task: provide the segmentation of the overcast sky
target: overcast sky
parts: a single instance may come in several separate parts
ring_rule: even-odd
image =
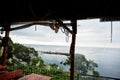
[[[120,46],[120,22],[113,22],[113,39],[112,37],[113,42],[112,43],[110,42],[111,36],[111,23],[109,22],[100,22],[100,20],[98,19],[88,19],[86,20],[78,20],[77,23],[78,26],[76,27],[78,28],[77,32],[76,45],[79,46],[84,46],[88,47],[86,46],[107,47],[120,47],[119,44]],[[28,28],[20,30],[12,31],[10,32],[10,36],[13,41],[18,43],[27,44],[44,44],[61,45],[70,45],[71,41],[71,37],[70,37],[68,42],[66,42],[66,37],[64,33],[63,34],[60,28],[58,32],[59,33],[56,33],[49,27],[48,26],[36,25],[37,29],[35,32],[35,26],[32,26]]]

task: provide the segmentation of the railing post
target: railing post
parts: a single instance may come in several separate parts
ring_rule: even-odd
[[[71,64],[70,69],[70,80],[74,80],[74,60],[75,48],[75,44],[77,31],[77,20],[73,20],[71,21],[72,23],[72,28],[73,32],[72,36],[72,40],[70,48],[70,60]]]

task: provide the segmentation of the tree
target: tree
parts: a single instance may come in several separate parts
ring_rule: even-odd
[[[9,38],[8,43],[8,48],[7,61],[7,65],[11,65],[16,64],[17,65],[18,64],[22,64],[22,62],[26,64],[26,65],[30,65],[31,64],[29,63],[33,63],[31,65],[34,65],[38,64],[39,66],[38,61],[41,65],[42,64],[44,63],[41,57],[38,57],[38,53],[34,48],[28,47],[18,43],[12,43],[14,42],[10,39],[12,38]],[[0,37],[1,42],[2,41],[2,37]],[[1,46],[0,48],[1,50]],[[1,59],[1,55],[0,57]]]
[[[75,57],[75,69],[78,73],[79,72],[83,74],[86,74],[87,72],[87,63],[86,65],[87,61],[84,55],[76,54]]]
[[[98,63],[97,65],[93,60],[87,60],[85,56],[81,54],[76,54],[75,57],[75,70],[80,73],[83,74],[88,74],[88,71],[92,71],[93,73],[93,74],[91,75],[97,75],[95,74],[94,73],[95,72],[98,72],[94,70],[96,69],[94,68],[98,67]]]
[[[12,56],[12,52],[13,42],[9,37],[8,39],[8,50],[7,59],[11,58]],[[0,36],[0,61],[2,61],[3,47],[2,49],[3,45],[3,42],[5,38],[4,38]]]
[[[39,57],[35,57],[37,58],[32,58],[31,61],[30,65],[33,66],[37,66],[41,67],[45,65],[43,65],[44,63],[44,61]]]
[[[95,70],[96,67],[98,67],[97,63],[96,63],[92,60],[87,60],[85,56],[81,54],[75,54],[75,71],[79,73],[84,74],[84,75],[88,73],[88,71],[93,71],[93,75],[98,75],[100,74],[96,71]],[[69,55],[65,62],[61,62],[61,64],[66,65],[70,65],[70,57]]]
[[[34,48],[28,47],[18,43],[13,44],[13,50],[12,53],[15,56],[12,58],[14,61],[17,61],[19,63],[19,62],[25,62],[27,65],[30,65],[31,62],[32,62],[32,65],[36,63],[37,64],[37,62],[41,61],[43,63],[43,60],[41,59],[41,57],[38,57],[38,52],[37,51],[36,52]],[[33,62],[32,61],[33,61]]]
[[[58,65],[56,64],[49,64],[52,68],[57,69],[58,67]]]

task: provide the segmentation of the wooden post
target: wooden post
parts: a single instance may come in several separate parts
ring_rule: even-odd
[[[70,59],[71,64],[70,69],[70,80],[74,80],[74,59],[75,55],[74,57],[75,51],[75,44],[77,31],[77,20],[72,20],[72,30],[73,28],[72,40],[70,48],[70,57],[71,61]]]
[[[2,61],[2,65],[6,66],[6,62],[8,50],[8,42],[10,29],[10,25],[9,24],[5,24],[4,26],[5,30],[5,36],[2,41],[3,48]]]

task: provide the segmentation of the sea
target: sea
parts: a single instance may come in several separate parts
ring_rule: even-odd
[[[88,59],[86,60],[92,60],[96,63],[98,64],[98,68],[94,69],[97,70],[100,74],[100,76],[111,77],[116,78],[120,78],[120,48],[108,48],[92,47],[82,47],[76,46],[75,50],[75,54],[81,54],[86,55],[84,56]],[[67,71],[69,70],[70,66],[65,66],[59,63],[62,61],[65,61],[67,58],[68,57],[64,55],[54,54],[46,54],[40,51],[53,52],[60,52],[61,54],[64,53],[69,53],[70,47],[71,46],[66,46],[50,45],[35,45],[31,44],[33,45],[28,44],[30,45],[26,45],[34,48],[39,52],[39,56],[43,59],[45,64],[54,64],[54,63],[58,65],[59,67],[60,68],[61,68]]]

